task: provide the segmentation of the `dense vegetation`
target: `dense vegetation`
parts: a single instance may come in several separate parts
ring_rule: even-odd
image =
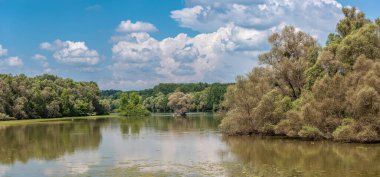
[[[175,116],[186,116],[186,114],[193,106],[193,98],[190,94],[186,94],[182,92],[176,92],[172,94],[171,94],[168,99],[168,106],[174,110]]]
[[[154,112],[171,112],[175,110],[169,104],[169,96],[177,92],[181,92],[189,96],[187,97],[192,99],[192,105],[189,107],[187,107],[187,111],[198,111],[196,112],[205,111],[217,111],[223,109],[221,104],[224,98],[224,95],[227,89],[227,86],[232,84],[224,84],[216,83],[212,84],[204,83],[162,83],[155,86],[151,89],[147,89],[139,91],[130,91],[124,92],[116,90],[108,90],[102,91],[102,95],[103,99],[108,101],[111,105],[111,109],[118,109],[120,106],[120,99],[122,94],[125,93],[130,94],[135,93],[139,95],[142,103],[149,111]]]
[[[44,75],[31,78],[21,75],[14,76],[10,75],[0,75],[0,120],[13,119],[23,119],[46,118],[50,118],[68,116],[77,116],[94,115],[107,114],[110,108],[110,103],[106,100],[100,100],[100,90],[95,82],[76,82],[70,79],[64,79],[49,75]]]
[[[150,113],[144,106],[143,104],[142,106],[141,96],[134,92],[134,93],[127,94],[129,93],[122,93],[120,96],[120,105],[118,110],[117,111],[121,114],[119,115],[128,116],[140,116],[149,115]]]
[[[340,141],[361,142],[371,142],[380,141],[380,19],[372,22],[354,8],[343,8],[344,17],[337,25],[335,34],[330,34],[325,47],[321,48],[311,36],[290,26],[284,28],[282,32],[273,34],[269,39],[272,49],[267,53],[260,55],[259,59],[263,66],[256,68],[246,76],[238,76],[236,85],[229,86],[224,104],[229,110],[221,124],[222,131],[229,135],[258,133],[274,135],[285,135],[290,137],[312,139],[331,139]]]

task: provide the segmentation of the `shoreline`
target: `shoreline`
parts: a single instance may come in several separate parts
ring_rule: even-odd
[[[110,115],[105,115],[87,116],[80,116],[70,117],[52,118],[48,118],[32,119],[14,120],[8,120],[0,121],[0,127],[12,126],[26,124],[34,124],[45,123],[51,121],[66,121],[72,119],[90,119],[107,118],[111,118],[120,117],[120,115],[118,114],[108,114]]]
[[[234,137],[256,137],[254,136],[260,137],[275,138],[287,140],[291,140],[309,142],[330,142],[346,144],[380,144],[380,140],[378,141],[371,141],[373,142],[365,141],[364,142],[358,141],[349,141],[337,140],[330,138],[331,139],[325,138],[320,138],[316,139],[299,137],[293,137],[285,135],[275,134],[271,135],[273,134],[254,133],[244,134],[229,134],[221,132],[221,133],[223,136]]]

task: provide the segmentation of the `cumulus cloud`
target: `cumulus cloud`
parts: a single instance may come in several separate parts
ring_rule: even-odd
[[[98,63],[99,61],[99,55],[97,51],[89,49],[86,45],[85,42],[63,41],[62,41],[58,39],[53,42],[54,43],[44,42],[39,45],[41,49],[53,52],[53,58],[57,60],[58,62],[66,64],[75,65],[94,65]]]
[[[253,66],[258,65],[257,56],[270,48],[267,39],[274,31],[280,31],[285,25],[291,25],[312,35],[323,45],[329,32],[334,32],[336,23],[343,17],[341,11],[342,5],[334,0],[296,0],[292,1],[286,0],[226,0],[222,1],[202,0],[185,0],[185,8],[172,11],[171,18],[178,22],[182,27],[190,28],[200,33],[194,36],[181,33],[174,37],[159,39],[152,37],[149,33],[157,30],[151,23],[141,22],[122,21],[116,31],[123,32],[111,37],[113,44],[112,51],[114,63],[109,68],[113,74],[113,80],[100,84],[123,89],[139,89],[148,87],[161,82],[197,82],[201,81],[212,82],[232,82],[237,74],[243,74],[251,70]]]
[[[18,57],[10,57],[7,59],[6,60],[9,66],[21,66],[23,65],[23,61]]]
[[[134,23],[129,20],[125,20],[127,21],[121,21],[117,29],[118,32],[124,32],[128,33],[135,32],[153,32],[157,31],[157,29],[153,24],[144,22],[138,21],[135,23]]]
[[[215,74],[214,72],[230,74],[230,82],[235,77],[235,73],[231,74],[229,70],[235,70],[242,67],[233,63],[249,63],[248,67],[252,67],[255,62],[254,58],[260,52],[266,49],[265,41],[270,32],[240,27],[233,24],[230,24],[225,27],[219,28],[216,32],[201,34],[191,37],[186,34],[182,33],[173,38],[167,38],[160,40],[155,39],[147,33],[131,33],[115,42],[112,49],[114,64],[110,66],[115,80],[111,81],[108,85],[124,84],[135,89],[143,88],[161,82],[193,82],[210,80],[215,81],[225,81],[226,75]]]
[[[187,8],[176,10],[171,12],[171,17],[179,23],[183,27],[187,27],[200,32],[210,32],[215,31],[221,27],[224,27],[226,23],[233,23],[238,26],[260,30],[269,29],[286,25],[293,25],[309,33],[318,38],[320,42],[325,42],[326,37],[329,32],[333,32],[337,21],[342,17],[341,9],[342,5],[335,0],[295,0],[291,1],[287,0],[261,0],[257,1],[251,0],[227,0],[223,1],[201,0],[185,0]]]
[[[5,70],[9,67],[18,67],[23,66],[24,63],[23,63],[22,59],[16,56],[7,57],[8,53],[8,50],[6,49],[0,44],[0,70]]]

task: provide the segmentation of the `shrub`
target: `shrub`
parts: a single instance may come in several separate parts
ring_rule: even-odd
[[[301,130],[298,133],[299,136],[303,138],[315,140],[319,139],[323,139],[324,138],[323,134],[318,128],[311,126],[303,126]]]
[[[352,126],[348,125],[341,125],[343,126],[339,126],[333,133],[333,136],[334,140],[340,141],[344,141],[346,142],[352,140],[355,134],[353,129]]]
[[[278,134],[285,135],[291,137],[298,137],[298,133],[302,127],[303,120],[301,118],[296,112],[290,111],[292,112],[288,112],[286,116],[286,119],[281,120],[275,127],[275,133]]]
[[[16,120],[16,119],[5,114],[1,113],[0,114],[0,120]]]
[[[361,131],[357,134],[356,139],[359,142],[376,142],[380,140],[379,134],[378,133],[374,128],[373,126],[369,125],[364,127],[363,127]]]

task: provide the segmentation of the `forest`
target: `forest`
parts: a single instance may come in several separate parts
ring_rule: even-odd
[[[237,76],[236,84],[228,87],[223,104],[228,110],[220,126],[222,131],[229,135],[238,135],[257,134],[276,135],[313,140],[322,139],[329,139],[337,141],[354,142],[380,142],[380,18],[374,22],[366,18],[365,14],[353,8],[343,8],[344,18],[336,25],[336,33],[329,35],[325,47],[320,46],[313,37],[291,26],[285,27],[281,32],[277,32],[270,36],[268,40],[271,45],[271,51],[259,55],[259,60],[262,65],[255,68],[245,76]]]
[[[228,86],[233,84],[227,84],[215,83],[211,84],[205,83],[162,83],[157,85],[152,88],[138,91],[128,91],[124,92],[119,90],[105,90],[101,91],[102,99],[107,101],[111,105],[111,109],[116,111],[120,108],[126,106],[120,106],[121,102],[121,98],[124,97],[124,104],[128,104],[126,99],[129,97],[136,101],[130,101],[136,103],[134,107],[138,107],[138,102],[151,112],[173,112],[173,108],[170,107],[169,102],[169,96],[177,92],[182,93],[188,96],[190,106],[188,111],[201,112],[214,112],[218,111],[223,110],[222,103]]]
[[[174,93],[180,92],[186,95],[189,105],[186,111],[217,111],[222,109],[221,104],[224,98],[225,93],[229,84],[188,83],[184,84],[164,83],[160,84],[151,89],[147,89],[139,91],[131,91],[107,90],[101,91],[95,82],[77,82],[70,79],[65,79],[50,75],[44,75],[33,77],[28,77],[24,75],[9,75],[1,74],[0,79],[0,120],[25,119],[48,118],[96,115],[107,114],[111,112],[117,112],[122,115],[148,115],[152,112],[173,112],[173,108],[169,105],[169,96]]]
[[[64,79],[50,75],[44,75],[33,77],[28,77],[24,75],[17,75],[15,76],[2,74],[4,75],[0,75],[0,120],[19,119],[52,118],[70,116],[77,116],[98,115],[107,114],[110,110],[110,104],[105,100],[101,100],[100,91],[97,84],[94,82],[76,82],[70,79]]]

